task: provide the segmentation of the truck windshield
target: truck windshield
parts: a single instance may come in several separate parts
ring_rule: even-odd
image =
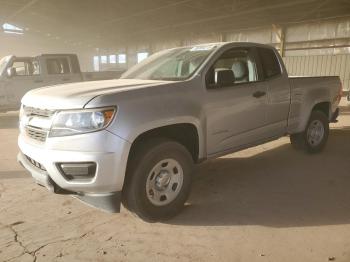
[[[127,79],[161,80],[176,81],[185,80],[192,76],[204,61],[217,47],[217,45],[213,44],[211,45],[202,45],[191,47],[180,48],[162,51],[151,56],[139,64],[133,67],[125,73],[120,78]]]
[[[0,61],[0,75],[2,75],[4,70],[5,70],[6,67],[8,63],[11,58],[11,56],[7,56],[3,57]]]

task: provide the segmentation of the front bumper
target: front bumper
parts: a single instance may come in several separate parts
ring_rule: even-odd
[[[75,195],[80,199],[95,207],[114,212],[119,212],[121,190],[123,186],[126,168],[127,160],[131,144],[127,141],[105,130],[102,131],[74,136],[48,138],[45,143],[40,143],[28,137],[24,134],[20,134],[18,141],[20,152],[18,155],[18,161],[29,171],[36,182],[54,193]],[[74,163],[76,162],[92,162],[96,163],[96,174],[92,179],[85,181],[67,180],[58,168],[56,163]],[[37,167],[34,163],[41,163]]]

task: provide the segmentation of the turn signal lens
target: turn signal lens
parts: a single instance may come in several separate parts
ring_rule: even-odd
[[[109,111],[104,111],[103,114],[104,114],[105,124],[110,122],[114,115],[114,112],[116,111],[112,110],[107,110]]]

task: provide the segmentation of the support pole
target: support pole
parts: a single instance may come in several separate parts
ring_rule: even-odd
[[[272,24],[272,28],[273,32],[277,35],[279,42],[279,51],[281,56],[284,57],[285,53],[285,27],[283,26],[278,26],[274,24]]]
[[[285,55],[285,27],[281,27],[280,43],[280,53],[283,58]]]

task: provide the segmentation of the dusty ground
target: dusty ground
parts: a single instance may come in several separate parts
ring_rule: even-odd
[[[15,113],[0,114],[0,261],[247,261],[251,262],[258,261],[350,261],[350,109],[344,101],[339,124],[333,125],[328,146],[322,154],[311,156],[301,152],[294,151],[286,138],[203,164],[198,167],[189,204],[182,214],[167,223],[146,224],[123,209],[121,214],[108,214],[88,207],[71,197],[54,195],[33,183],[31,179],[15,161],[16,153],[17,119]]]

